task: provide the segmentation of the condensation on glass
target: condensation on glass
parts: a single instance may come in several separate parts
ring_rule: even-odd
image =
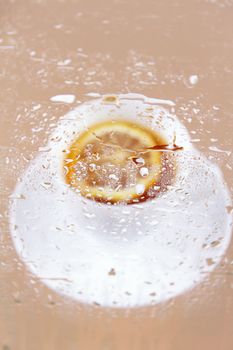
[[[232,325],[233,298],[231,226],[233,182],[232,177],[232,74],[233,70],[232,21],[233,4],[230,0],[146,1],[41,1],[0,2],[0,163],[0,350],[55,349],[144,349],[175,350],[190,349],[231,350],[233,346]],[[69,179],[67,173],[70,169],[87,188],[75,186],[77,178]],[[170,175],[161,192],[161,180],[169,167]],[[68,153],[79,144],[82,137],[83,152]],[[115,132],[109,134],[109,120],[114,124]],[[69,163],[75,153],[76,160],[72,169]],[[89,130],[94,135],[86,141]],[[154,136],[147,136],[154,129]],[[158,133],[164,136],[158,140]]]

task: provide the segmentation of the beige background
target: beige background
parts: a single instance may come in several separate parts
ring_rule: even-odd
[[[77,304],[55,294],[28,272],[15,253],[9,234],[8,213],[9,197],[18,179],[30,160],[34,157],[39,147],[45,144],[48,135],[60,116],[89,98],[88,93],[137,92],[153,97],[171,99],[176,102],[176,112],[189,130],[198,148],[221,167],[231,192],[233,193],[232,119],[233,63],[233,2],[229,0],[127,0],[72,0],[32,1],[28,0],[8,1],[0,0],[0,212],[0,350],[124,350],[128,349],[165,350],[233,350],[233,247],[232,244],[219,267],[200,285],[191,291],[167,303],[149,308],[133,310],[111,310]],[[71,105],[52,103],[49,98],[59,94],[74,94],[77,100]],[[189,80],[190,75],[198,75],[199,81],[193,86]],[[213,150],[213,145],[220,150]]]

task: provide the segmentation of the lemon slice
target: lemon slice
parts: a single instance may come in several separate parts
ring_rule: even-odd
[[[133,203],[143,199],[151,186],[156,184],[160,177],[162,164],[161,159],[161,152],[152,152],[147,149],[151,147],[163,143],[158,135],[143,126],[126,121],[108,121],[93,125],[76,139],[70,147],[68,153],[64,160],[64,164],[66,171],[66,182],[73,188],[84,196],[98,201],[114,203],[119,202]]]

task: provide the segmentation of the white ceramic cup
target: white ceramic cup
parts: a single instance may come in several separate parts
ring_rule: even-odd
[[[168,112],[173,106],[173,102],[152,99],[136,94],[127,94],[93,100],[81,105],[63,117],[51,135],[45,152],[40,154],[31,164],[22,177],[22,182],[17,185],[12,198],[16,198],[11,207],[11,230],[14,243],[20,257],[34,275],[55,291],[83,303],[97,304],[107,307],[138,307],[163,302],[184,292],[201,282],[206,275],[218,264],[230,241],[231,227],[231,218],[226,209],[231,203],[230,197],[219,169],[211,163],[192,146],[188,132],[173,113]],[[127,120],[144,125],[161,134],[171,145],[176,135],[176,144],[183,147],[182,152],[176,152],[177,171],[174,182],[170,188],[156,198],[137,204],[125,205],[121,204],[113,205],[102,204],[82,197],[66,184],[63,171],[64,150],[67,150],[74,140],[90,126],[109,119],[114,120]],[[23,201],[16,200],[23,195]]]

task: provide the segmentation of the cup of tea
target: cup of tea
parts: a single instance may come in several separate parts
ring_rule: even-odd
[[[231,221],[226,209],[231,202],[229,194],[219,169],[193,146],[187,130],[174,114],[174,102],[150,98],[137,94],[120,94],[116,95],[106,95],[99,99],[86,102],[70,112],[62,118],[50,136],[45,152],[40,153],[25,172],[16,187],[14,197],[23,196],[24,201],[14,200],[11,209],[11,232],[17,251],[32,273],[54,291],[80,302],[109,307],[137,307],[163,302],[184,292],[199,283],[219,262],[229,243]]]

